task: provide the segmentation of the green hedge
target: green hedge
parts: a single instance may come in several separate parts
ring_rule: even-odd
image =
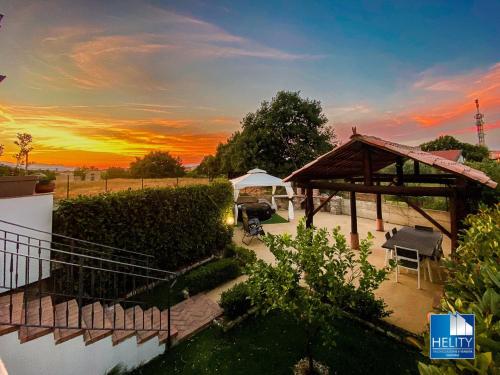
[[[252,306],[249,294],[248,284],[244,282],[235,285],[231,288],[225,291],[221,295],[221,299],[219,305],[223,308],[225,316],[226,316],[230,319],[234,319],[246,313],[250,308]]]
[[[155,266],[169,270],[175,270],[220,252],[232,239],[232,227],[225,224],[225,218],[230,212],[233,200],[232,185],[226,181],[217,181],[209,185],[196,185],[174,188],[162,188],[127,191],[90,196],[84,196],[60,201],[54,215],[53,232],[117,247],[148,254],[155,256]]]
[[[191,295],[199,293],[203,291],[212,289],[222,284],[239,276],[241,272],[238,262],[234,259],[229,258],[225,258],[207,264],[198,268],[186,275],[185,280],[185,286]]]

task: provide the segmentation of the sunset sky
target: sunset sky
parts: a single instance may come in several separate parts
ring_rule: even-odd
[[[413,145],[447,134],[472,143],[477,141],[474,124],[474,99],[479,98],[486,123],[486,143],[492,149],[500,149],[500,1],[261,1],[56,1],[0,0],[0,13],[5,15],[0,27],[0,73],[8,76],[0,85],[0,143],[7,147],[1,161],[15,162],[13,140],[17,131],[33,134],[35,149],[31,157],[34,162],[73,166],[127,166],[131,160],[152,150],[167,150],[187,163],[198,163],[204,154],[214,153],[215,146],[240,127],[240,121],[245,114],[256,109],[262,100],[269,99],[279,90],[300,90],[303,96],[320,100],[330,123],[342,140],[349,135],[351,126],[356,125],[359,132]]]

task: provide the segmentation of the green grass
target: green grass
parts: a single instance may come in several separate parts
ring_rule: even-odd
[[[286,223],[289,221],[276,213],[274,213],[271,218],[267,220],[262,222],[262,224],[273,224]]]
[[[287,374],[291,374],[291,367],[304,356],[304,334],[301,328],[292,320],[278,314],[263,317],[253,317],[226,333],[215,327],[206,330],[131,373],[137,375],[170,374]],[[338,332],[336,339],[337,346],[333,348],[324,347],[318,343],[315,348],[316,358],[330,366],[331,374],[417,374],[417,360],[425,360],[419,353],[395,341],[366,328],[351,320],[339,318],[336,325]]]

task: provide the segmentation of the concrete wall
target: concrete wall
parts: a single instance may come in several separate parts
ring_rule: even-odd
[[[384,222],[407,226],[421,225],[428,226],[433,226],[430,222],[419,214],[419,213],[405,205],[400,205],[396,203],[383,203],[382,210],[382,214]],[[358,217],[366,218],[376,220],[376,202],[357,200],[356,207]],[[450,231],[450,217],[449,212],[433,210],[424,210],[446,229]],[[350,200],[343,198],[342,201],[342,214],[350,215]]]
[[[159,345],[157,336],[144,343],[138,346],[135,335],[113,347],[111,335],[93,344],[86,346],[81,335],[56,346],[52,333],[23,344],[19,343],[17,331],[0,337],[0,357],[9,375],[29,375],[33,374],[44,375],[100,375],[104,374],[116,365],[120,363],[128,369],[134,368],[163,353],[165,349],[165,344]]]
[[[50,233],[52,229],[53,196],[51,193],[12,198],[0,198],[0,219],[28,227],[45,231]],[[38,245],[38,241],[29,240],[25,235],[41,239],[41,247],[50,248],[51,235],[40,233],[10,225],[0,222],[0,251],[6,249],[7,252],[32,256],[32,257],[50,259],[50,250],[43,250],[39,253],[37,247],[22,245],[17,246],[13,241]],[[4,253],[0,252],[0,292],[5,291],[5,287],[16,287],[25,285],[26,281],[31,282],[37,281],[39,276],[39,261],[35,259],[29,259],[29,279],[26,274],[26,263],[28,258],[14,255],[6,255],[4,260]],[[42,270],[41,278],[50,277],[50,262],[41,262]],[[11,280],[10,268],[11,258],[12,256],[13,271]],[[21,235],[10,234],[2,231],[10,231]]]

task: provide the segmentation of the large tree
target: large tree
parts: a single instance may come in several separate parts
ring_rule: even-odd
[[[467,143],[461,142],[453,137],[449,135],[443,135],[432,141],[424,143],[420,146],[423,151],[429,151],[452,150],[457,149],[462,150],[463,156],[467,161],[481,161],[489,157],[489,150],[484,146],[474,145]]]
[[[233,134],[225,144],[219,144],[214,161],[205,160],[218,168],[216,173],[235,176],[257,167],[265,170],[271,174],[284,177],[312,160],[318,156],[332,149],[336,143],[333,129],[327,125],[328,120],[323,112],[319,101],[301,97],[299,92],[279,91],[271,101],[264,101],[256,111],[245,116],[242,121],[242,129]],[[202,163],[201,168],[206,169],[206,163]]]
[[[179,177],[185,175],[185,169],[182,164],[180,158],[172,156],[169,152],[157,151],[153,151],[141,158],[136,158],[136,160],[130,164],[130,172],[133,178],[154,178],[175,177]]]

